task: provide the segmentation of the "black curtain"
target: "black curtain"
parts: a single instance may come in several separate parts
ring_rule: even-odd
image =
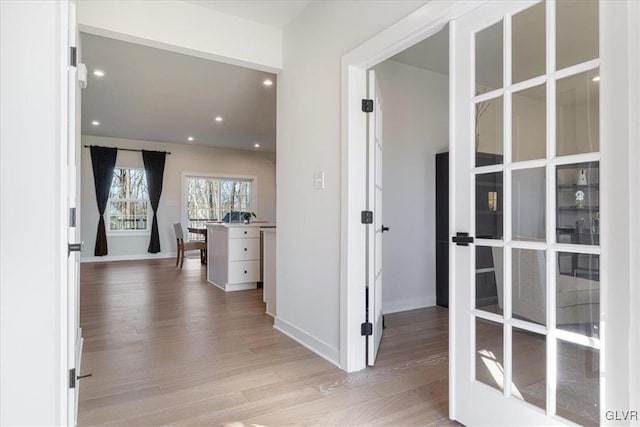
[[[103,256],[108,254],[107,240],[105,227],[104,214],[109,196],[110,189],[112,182],[117,153],[117,148],[90,146],[91,156],[95,185],[97,203],[100,216],[97,231],[94,253],[95,256]]]
[[[157,216],[156,214],[162,191],[164,168],[166,156],[166,152],[148,151],[142,149],[142,153],[146,176],[149,197],[153,210],[153,217],[150,243],[148,249],[148,253],[157,253],[161,251],[157,221]]]

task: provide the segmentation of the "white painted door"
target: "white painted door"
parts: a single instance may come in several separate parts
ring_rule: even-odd
[[[80,168],[80,104],[81,92],[78,80],[78,67],[69,65],[68,70],[68,80],[67,137],[67,177],[66,200],[68,221],[67,232],[67,241],[72,244],[80,243],[80,197],[79,190]],[[80,273],[79,264],[80,252],[69,250],[67,257],[67,353],[70,386],[68,392],[67,425],[77,425],[79,391],[79,382],[76,377],[80,375],[82,346],[82,336],[80,326],[79,300],[80,286]],[[76,47],[76,62],[80,65],[79,38],[77,23],[77,5],[75,1],[69,1],[69,47]],[[76,379],[72,379],[71,370],[75,370]],[[75,387],[71,386],[74,381]]]
[[[600,144],[600,93],[599,10],[606,2],[503,1],[486,3],[451,23],[451,175],[452,203],[450,207],[451,236],[468,232],[476,241],[451,243],[450,288],[452,333],[451,415],[465,425],[540,425],[561,424],[569,420],[585,426],[600,423],[601,330],[600,283]]]
[[[382,218],[382,120],[383,106],[381,93],[375,75],[375,71],[371,70],[368,76],[368,85],[369,99],[373,100],[374,107],[372,112],[368,114],[368,200],[369,210],[373,211],[373,224],[368,227],[368,255],[367,312],[368,320],[372,325],[372,334],[367,337],[367,364],[373,367],[382,338],[383,330],[382,299],[382,235],[383,231]]]

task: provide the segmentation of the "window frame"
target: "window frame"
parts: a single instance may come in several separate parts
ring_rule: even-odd
[[[126,198],[113,198],[109,197],[106,205],[105,213],[108,217],[105,219],[106,231],[107,236],[142,236],[151,234],[151,230],[152,210],[149,198],[144,199]],[[146,203],[146,229],[135,229],[113,230],[110,229],[110,219],[111,205],[113,201],[132,202],[142,202]],[[114,174],[116,169],[140,170],[144,173],[146,182],[146,172],[144,168],[123,166],[116,166],[114,169]]]
[[[258,177],[254,175],[244,175],[234,174],[212,173],[187,172],[182,172],[181,189],[181,222],[186,233],[187,228],[189,227],[188,208],[188,201],[187,180],[190,178],[198,178],[222,180],[227,180],[231,181],[236,180],[242,180],[249,181],[251,185],[250,190],[249,202],[251,211],[256,212],[258,211]]]

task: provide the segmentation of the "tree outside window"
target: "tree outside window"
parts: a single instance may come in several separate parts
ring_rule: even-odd
[[[186,206],[188,227],[203,227],[206,222],[223,220],[227,214],[234,212],[245,212],[251,210],[251,193],[252,181],[248,179],[218,178],[190,176],[186,178]]]
[[[109,231],[148,231],[148,226],[149,200],[145,173],[143,169],[125,168],[115,168],[112,184],[110,189],[108,210],[109,214]]]

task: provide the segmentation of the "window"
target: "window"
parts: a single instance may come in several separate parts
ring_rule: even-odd
[[[230,213],[251,211],[251,203],[253,180],[251,179],[186,176],[186,207],[187,223],[189,227],[203,227],[205,222],[226,220],[225,216],[229,215],[234,221],[235,219]]]
[[[108,212],[109,214],[109,231],[148,231],[149,200],[145,172],[143,169],[122,168],[115,168],[109,196]]]

